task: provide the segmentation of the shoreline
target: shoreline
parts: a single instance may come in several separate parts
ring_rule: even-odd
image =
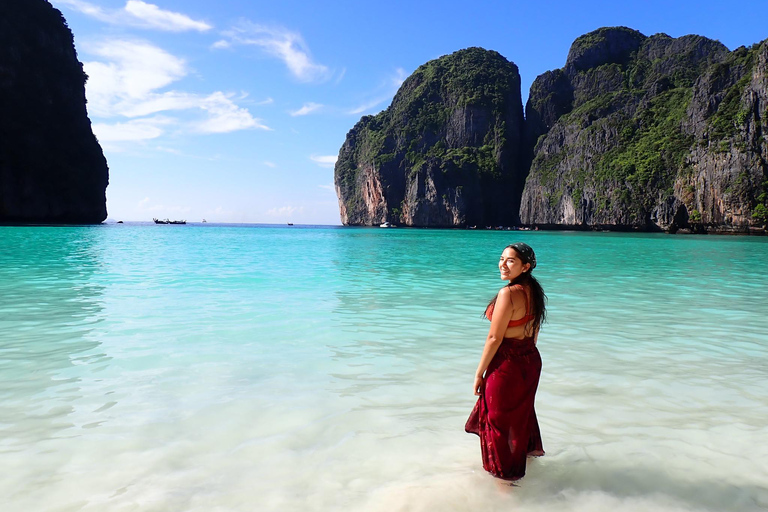
[[[576,225],[554,224],[537,225],[501,226],[494,227],[464,226],[417,226],[393,225],[386,229],[396,228],[401,229],[436,229],[459,230],[496,231],[560,231],[583,232],[626,233],[656,233],[674,235],[722,235],[745,236],[768,236],[768,229],[760,227],[748,226],[727,226],[723,225],[711,226],[699,225],[690,227],[669,229],[663,229],[659,227],[603,225]],[[377,225],[369,225],[356,224],[352,225],[344,225],[340,227],[354,227],[370,228],[381,227]]]

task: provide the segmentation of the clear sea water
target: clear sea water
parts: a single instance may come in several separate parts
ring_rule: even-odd
[[[0,506],[4,512],[125,511],[714,511],[755,511],[768,509],[768,238],[595,233],[509,232],[289,227],[111,225],[88,227],[1,227],[0,234]],[[502,247],[518,239],[538,250],[537,274],[549,296],[549,320],[538,339],[544,367],[536,405],[547,456],[530,461],[527,476],[516,487],[504,486],[482,471],[478,438],[462,431],[473,404],[472,379],[488,327],[480,313],[500,285],[496,265]]]

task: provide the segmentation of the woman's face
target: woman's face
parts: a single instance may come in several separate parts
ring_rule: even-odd
[[[521,274],[529,270],[530,268],[530,264],[524,263],[516,251],[512,248],[506,248],[501,255],[499,262],[500,278],[503,280],[513,280]]]

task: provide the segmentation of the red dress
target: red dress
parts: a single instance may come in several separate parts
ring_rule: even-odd
[[[544,454],[540,432],[534,408],[534,401],[542,366],[540,355],[534,343],[534,337],[520,339],[504,338],[486,371],[486,376],[477,402],[465,426],[465,432],[479,434],[484,469],[497,477],[513,480],[522,478],[525,473],[527,456],[539,456]],[[510,323],[510,327],[527,323],[532,317],[527,316],[517,321]],[[486,315],[490,320],[493,310],[492,306]]]

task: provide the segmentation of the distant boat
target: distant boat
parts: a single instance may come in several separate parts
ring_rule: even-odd
[[[385,222],[379,225],[380,228],[393,228],[397,226],[393,225],[389,222]]]
[[[294,224],[290,222],[288,222],[287,225],[289,226],[293,226]]]
[[[171,220],[167,219],[167,218],[163,220],[161,219],[153,218],[154,223],[157,224],[186,224],[186,220]]]
[[[117,221],[117,224],[122,224],[123,222],[124,221],[121,220]]]
[[[202,223],[207,223],[207,220],[206,219],[202,219]]]

